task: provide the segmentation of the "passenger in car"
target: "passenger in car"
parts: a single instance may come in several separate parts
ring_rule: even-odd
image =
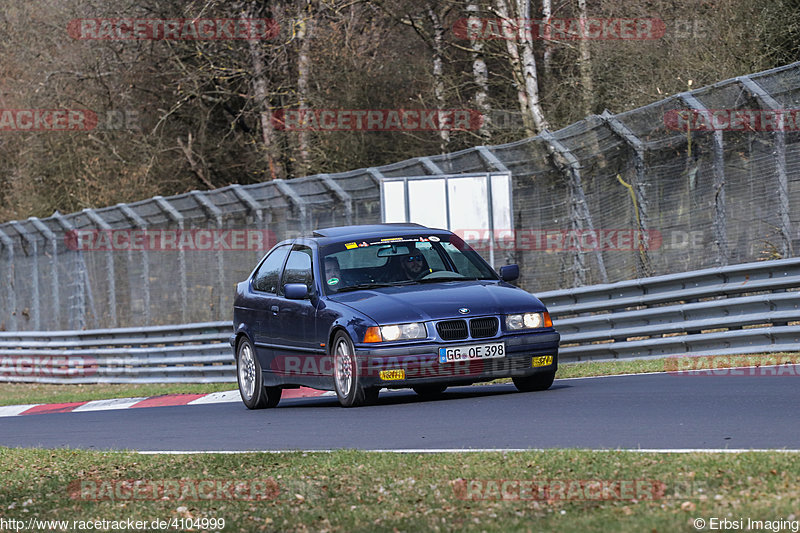
[[[328,255],[324,260],[325,272],[325,282],[330,290],[336,291],[343,286],[342,275],[339,262],[337,258]]]

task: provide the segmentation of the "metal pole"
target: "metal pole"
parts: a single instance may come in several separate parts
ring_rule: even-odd
[[[8,328],[12,331],[16,330],[16,316],[17,308],[15,288],[15,281],[14,246],[13,242],[6,233],[0,230],[0,242],[7,251],[7,268],[4,269],[6,273],[6,285],[8,292]]]
[[[29,275],[32,282],[32,291],[31,302],[34,330],[41,330],[40,313],[41,302],[39,290],[39,282],[38,251],[37,240],[29,234],[18,221],[13,221],[9,223],[31,247],[32,251],[31,255],[33,263],[32,271]]]
[[[118,325],[115,281],[114,252],[113,247],[110,247],[106,252],[106,267],[107,289],[108,313],[108,317],[111,327],[115,327]],[[97,212],[92,209],[87,208],[82,211],[100,230],[110,232],[112,228]]]
[[[58,244],[56,235],[37,217],[30,217],[28,219],[37,230],[50,243],[51,251],[51,256],[50,260],[51,266],[51,290],[52,292],[50,300],[52,304],[50,307],[53,319],[51,329],[60,329],[60,311],[61,307],[60,300],[60,290],[58,260]]]
[[[187,316],[188,296],[185,254],[185,250],[179,246],[178,253],[178,267],[180,279],[181,315],[182,324],[187,322]],[[159,207],[171,220],[177,224],[180,232],[184,230],[184,216],[178,211],[160,195],[153,198],[153,199]]]

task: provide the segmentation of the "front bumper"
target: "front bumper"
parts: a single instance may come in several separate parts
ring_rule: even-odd
[[[372,344],[360,344],[355,347],[362,384],[367,387],[403,388],[429,384],[456,383],[466,384],[506,377],[521,377],[543,372],[554,372],[557,368],[557,359],[560,336],[556,331],[549,331],[459,342],[414,344],[383,346]],[[456,362],[439,363],[438,348],[459,345],[468,345],[501,341],[505,343],[505,356],[501,358],[479,359]],[[404,370],[405,379],[382,379],[380,373],[385,370]],[[532,358],[540,356],[553,356],[552,365],[532,367]]]

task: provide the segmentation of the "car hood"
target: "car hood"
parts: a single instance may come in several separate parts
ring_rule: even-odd
[[[446,318],[466,318],[478,316],[537,311],[542,311],[546,308],[536,297],[525,291],[509,284],[489,281],[455,281],[369,289],[328,296],[330,300],[352,307],[381,324],[436,320]],[[469,309],[469,313],[463,314],[458,311],[463,308]]]

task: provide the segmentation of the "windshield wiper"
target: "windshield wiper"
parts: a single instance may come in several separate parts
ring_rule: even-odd
[[[390,282],[380,282],[362,283],[348,286],[340,288],[336,293],[339,293],[356,290],[379,288],[395,286],[412,284],[417,282],[411,280],[406,281]]]
[[[417,281],[421,283],[441,282],[448,281],[465,281],[474,280],[474,278],[469,278],[462,276],[449,276],[447,277],[443,276],[439,276],[441,277],[423,278]]]

